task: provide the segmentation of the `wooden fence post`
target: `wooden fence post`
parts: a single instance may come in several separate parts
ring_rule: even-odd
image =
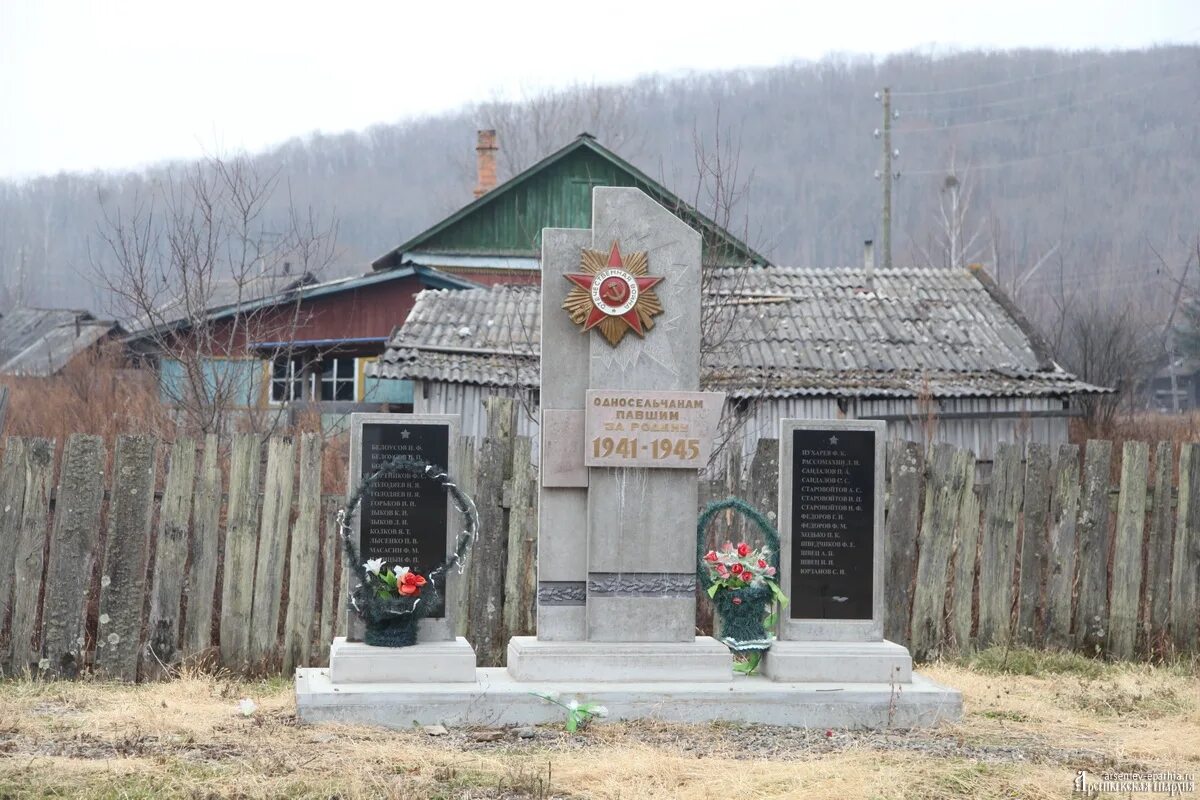
[[[505,577],[504,620],[510,636],[531,634],[535,632],[537,525],[537,469],[532,465],[530,437],[516,437],[513,451],[512,477],[506,484],[506,506],[508,510],[508,558]]]
[[[74,434],[69,439],[64,452],[47,560],[42,645],[43,665],[48,676],[76,677],[82,665],[85,648],[85,618],[90,592],[90,582],[98,547],[100,514],[104,490],[105,447],[101,436]]]
[[[922,475],[921,450],[915,442],[890,441],[887,448],[888,498],[885,526],[885,608],[884,635],[886,639],[904,645],[909,643],[909,617],[912,605],[912,589],[915,577],[917,532],[919,524],[921,479]]]
[[[1079,536],[1078,569],[1079,577],[1075,638],[1078,647],[1088,653],[1100,653],[1107,649],[1107,620],[1108,558],[1111,535],[1109,500],[1108,498],[1112,443],[1104,440],[1088,440],[1086,448],[1078,526]]]
[[[137,680],[141,646],[146,567],[149,554],[149,538],[154,508],[157,438],[123,435],[118,437],[114,461],[113,482],[107,516],[108,527],[100,582],[100,595],[95,664],[100,676],[131,682]]]
[[[40,641],[34,642],[40,623],[40,599],[49,511],[50,489],[53,481],[55,440],[32,438],[25,441],[24,490],[21,519],[15,533],[17,538],[14,551],[13,600],[8,651],[0,654],[5,657],[13,674],[33,673],[40,659]]]
[[[189,534],[196,469],[195,440],[181,436],[171,448],[168,457],[169,466],[162,499],[158,525],[155,560],[144,674],[153,678],[166,677],[180,659],[181,628],[180,619],[183,587],[185,582],[189,542]]]
[[[1142,573],[1142,553],[1145,515],[1149,448],[1145,442],[1126,441],[1123,451],[1110,590],[1111,597],[1108,624],[1108,641],[1111,655],[1119,659],[1128,659],[1133,656],[1137,639]]]
[[[980,648],[992,645],[1006,645],[1010,642],[1013,598],[1013,581],[1016,561],[1019,515],[1022,503],[1024,479],[1021,447],[1015,444],[1002,443],[997,446],[989,488],[983,532],[979,589],[980,600],[978,642]]]
[[[267,469],[264,487],[251,616],[250,661],[255,670],[274,661],[279,649],[278,632],[293,493],[296,464],[296,450],[294,437],[288,436],[274,436],[269,440]]]
[[[304,433],[301,442],[299,492],[297,517],[291,538],[291,550],[288,577],[288,603],[285,618],[283,654],[283,675],[291,675],[296,667],[309,665],[316,609],[321,520],[320,513],[321,498],[322,442],[318,433]]]
[[[511,398],[491,397],[484,401],[488,412],[488,433],[482,444],[479,459],[477,504],[480,518],[480,531],[475,546],[476,550],[470,601],[470,632],[480,666],[500,666],[504,661],[506,642],[503,611],[504,574],[507,561],[507,529],[502,499],[503,484],[510,476],[515,426],[514,404]]]
[[[948,444],[937,444],[928,463],[924,512],[919,538],[919,553],[918,574],[913,601],[911,649],[914,659],[922,660],[934,657],[940,652],[945,632],[945,604],[949,559],[963,486],[963,473],[956,468],[960,462],[954,447]]]
[[[953,469],[961,478],[962,483],[957,508],[948,509],[946,513],[956,513],[953,560],[952,595],[948,611],[950,639],[959,652],[966,653],[972,649],[974,641],[973,637],[976,569],[979,553],[979,545],[982,535],[980,499],[975,490],[976,458],[970,450],[957,452]]]
[[[0,465],[0,674],[10,672],[8,660],[11,642],[4,624],[13,600],[15,561],[24,504],[27,454],[25,440],[18,437],[9,437],[4,451],[3,461]]]
[[[319,665],[327,663],[329,649],[336,632],[338,619],[346,617],[344,595],[336,585],[339,575],[343,573],[340,561],[340,530],[337,520],[337,514],[342,505],[342,498],[326,496],[322,501],[321,518],[325,532],[322,541],[322,555],[321,564],[322,574],[321,615],[319,633],[314,644],[313,663]]]
[[[222,600],[219,638],[221,664],[228,668],[239,670],[245,667],[249,657],[251,613],[258,526],[258,499],[260,480],[261,444],[257,434],[244,434],[233,437],[224,557]]]
[[[1197,620],[1198,583],[1197,572],[1200,567],[1200,445],[1186,443],[1181,446],[1179,465],[1178,493],[1175,540],[1171,578],[1171,634],[1177,649],[1185,653],[1197,650]]]
[[[1169,584],[1172,568],[1172,552],[1174,544],[1173,463],[1174,448],[1171,442],[1158,442],[1154,458],[1154,493],[1147,547],[1146,582],[1146,619],[1144,629],[1144,639],[1147,651],[1156,653],[1164,643],[1169,624],[1170,593]]]
[[[471,586],[475,570],[479,543],[477,538],[468,552],[466,565],[461,574],[455,574],[451,576],[452,591],[457,599],[456,636],[467,636],[468,630]],[[458,449],[457,462],[460,475],[455,476],[463,492],[477,502],[477,478],[475,438],[461,435],[457,444]]]
[[[1077,515],[1080,492],[1079,449],[1077,445],[1064,444],[1060,447],[1054,467],[1055,483],[1051,501],[1048,543],[1049,560],[1045,631],[1045,644],[1056,647],[1069,648],[1074,644],[1071,638],[1072,624],[1073,592],[1076,568],[1077,532]]]
[[[1030,443],[1027,448],[1021,533],[1017,627],[1016,640],[1030,647],[1041,642],[1039,612],[1042,608],[1048,565],[1048,517],[1050,498],[1050,450],[1044,443]]]
[[[185,653],[189,655],[200,653],[212,646],[212,629],[217,570],[219,556],[220,514],[222,502],[222,478],[219,459],[220,444],[217,434],[206,435],[199,477],[196,483],[193,505],[193,519],[189,571],[186,594],[187,601],[185,623]]]

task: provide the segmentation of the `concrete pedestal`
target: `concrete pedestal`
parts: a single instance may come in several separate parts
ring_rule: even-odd
[[[732,657],[728,648],[711,637],[696,637],[690,642],[574,642],[546,641],[528,636],[511,638],[508,648],[508,671],[515,680],[537,682],[551,681],[572,682],[597,681],[615,683],[672,681],[691,682],[728,682],[733,678]]]
[[[384,684],[476,683],[476,658],[473,649],[464,637],[459,637],[452,641],[419,642],[413,646],[396,648],[371,646],[361,642],[348,642],[345,637],[336,637],[331,647],[328,680],[335,685]]]
[[[907,684],[912,678],[911,658],[907,648],[885,640],[873,642],[803,641],[776,641],[765,655],[761,668],[763,675],[778,682],[819,682]]]
[[[332,684],[328,669],[308,668],[296,672],[296,700],[299,717],[306,722],[332,722],[409,728],[413,723],[492,726],[560,723],[563,719],[563,709],[535,696],[533,692],[558,692],[563,699],[573,697],[607,706],[611,718],[620,720],[651,719],[683,723],[721,721],[820,728],[912,728],[959,720],[963,706],[960,693],[913,674],[911,683],[784,683],[761,676],[740,676],[724,681],[602,682],[598,681],[542,682],[518,681],[504,668],[480,668],[473,683],[386,684],[382,683]]]

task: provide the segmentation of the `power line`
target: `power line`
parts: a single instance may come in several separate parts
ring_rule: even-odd
[[[971,86],[950,89],[901,92],[893,92],[893,96],[904,97],[938,96],[963,93],[1004,86],[1017,84],[1080,70],[1110,60],[1111,56],[1102,56],[1090,61],[1053,71],[1008,80],[978,84]]]

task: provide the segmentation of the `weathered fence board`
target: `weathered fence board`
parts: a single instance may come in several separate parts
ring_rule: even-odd
[[[220,444],[216,434],[208,434],[205,439],[202,462],[196,483],[193,504],[193,519],[186,598],[185,635],[185,653],[197,654],[212,646],[212,627],[220,542],[220,516],[222,501],[222,479],[219,460]]]
[[[1147,542],[1146,585],[1146,612],[1143,636],[1150,651],[1158,651],[1165,642],[1156,641],[1156,633],[1167,630],[1169,623],[1171,562],[1174,543],[1174,527],[1175,517],[1173,499],[1174,448],[1170,442],[1159,442],[1156,447],[1154,459],[1154,475],[1153,502]]]
[[[1181,651],[1195,651],[1197,644],[1197,627],[1199,614],[1197,613],[1198,585],[1197,571],[1200,567],[1200,445],[1186,443],[1181,446],[1178,475],[1178,493],[1175,538],[1171,579],[1171,635],[1176,647]]]
[[[466,567],[461,574],[452,575],[452,592],[456,595],[458,612],[455,624],[455,635],[466,637],[468,629],[470,593],[475,567],[475,562],[479,555],[477,539],[468,551]],[[477,498],[477,480],[475,438],[463,436],[458,441],[457,463],[459,475],[454,476],[463,492],[471,498]]]
[[[909,638],[908,624],[912,605],[912,589],[915,576],[917,531],[920,519],[921,451],[917,443],[893,441],[888,443],[887,458],[889,490],[885,528],[885,604],[884,637],[891,641],[907,645]]]
[[[953,581],[951,603],[948,610],[949,640],[962,653],[974,647],[973,624],[975,617],[975,587],[979,555],[978,547],[981,534],[980,515],[980,499],[975,490],[975,458],[969,450],[956,453],[953,468],[961,481],[961,488],[958,492],[958,505],[954,524]]]
[[[1137,639],[1142,573],[1142,555],[1146,500],[1149,449],[1147,444],[1133,441],[1124,443],[1111,577],[1108,635],[1109,654],[1121,660],[1133,657]]]
[[[0,469],[0,672],[8,672],[8,656],[10,648],[10,628],[7,623],[13,600],[13,589],[16,551],[24,505],[27,452],[25,439],[13,437],[8,439]]]
[[[535,633],[536,619],[536,563],[538,518],[537,509],[537,469],[532,465],[530,437],[517,437],[514,443],[512,477],[507,483],[505,493],[508,510],[508,546],[505,580],[504,611],[505,625],[510,635],[529,635]]]
[[[505,511],[501,501],[504,482],[511,478],[515,423],[515,408],[511,398],[492,397],[487,400],[488,430],[479,452],[478,504],[480,531],[474,546],[476,551],[470,595],[468,632],[475,647],[479,666],[497,666],[503,663],[507,643],[503,614],[504,573],[507,561],[507,543]]]
[[[283,650],[283,672],[290,675],[297,666],[310,666],[310,650],[314,632],[319,564],[322,449],[320,437],[314,433],[305,433],[301,442],[299,492],[297,518],[291,536],[291,550],[288,575],[288,603],[285,618]]]
[[[224,546],[222,601],[219,638],[221,664],[238,670],[249,661],[251,610],[257,544],[261,446],[259,437],[253,433],[233,437],[226,531]]]
[[[100,581],[99,619],[97,627],[95,665],[99,674],[105,677],[131,682],[137,680],[145,590],[145,580],[154,503],[157,439],[149,436],[121,436],[116,443],[111,496],[107,518],[108,525]]]
[[[1112,443],[1100,440],[1089,440],[1086,445],[1078,525],[1078,593],[1075,632],[1077,644],[1086,652],[1100,653],[1106,649],[1107,623],[1107,577],[1111,532],[1108,493]]]
[[[1052,646],[1066,648],[1072,647],[1073,591],[1076,573],[1077,519],[1080,492],[1079,475],[1079,449],[1077,445],[1064,444],[1060,446],[1053,470],[1055,481],[1051,502],[1048,538],[1049,567],[1048,571],[1045,631],[1045,642]]]
[[[344,604],[336,584],[341,571],[340,530],[337,521],[337,514],[341,507],[341,500],[337,497],[326,497],[322,499],[321,518],[324,529],[321,553],[321,612],[319,633],[314,642],[311,656],[314,664],[324,664],[337,627],[337,619],[345,617]]]
[[[936,656],[942,644],[945,630],[945,597],[947,586],[947,574],[964,478],[955,449],[946,443],[935,446],[928,462],[925,505],[919,538],[920,557],[913,603],[911,649],[914,656],[919,659]]]
[[[1020,555],[1018,605],[1016,639],[1022,644],[1033,645],[1039,642],[1041,629],[1038,614],[1042,607],[1048,563],[1047,545],[1047,527],[1050,498],[1050,450],[1045,444],[1031,442],[1027,448],[1025,473]]]
[[[289,436],[275,436],[269,441],[267,469],[264,487],[251,616],[250,658],[253,665],[265,664],[276,656],[285,563],[287,553],[296,460],[295,440]]]
[[[158,677],[166,676],[181,658],[181,631],[180,620],[189,544],[189,529],[194,491],[196,463],[194,439],[181,436],[172,447],[167,456],[168,470],[157,528],[155,561],[148,628],[149,637],[144,668],[147,675]]]
[[[13,673],[33,673],[40,660],[40,640],[35,641],[40,624],[40,602],[50,498],[56,445],[54,439],[33,438],[25,440],[25,488],[22,507],[22,516],[16,530],[16,544],[14,549],[13,598],[8,648],[5,659]]]
[[[979,589],[980,596],[978,643],[982,648],[991,645],[1008,645],[1011,634],[1011,615],[1013,599],[1013,583],[1018,535],[1019,514],[1023,497],[1024,476],[1020,445],[998,444],[993,464],[983,527]]]
[[[65,448],[57,494],[54,522],[49,544],[43,616],[42,651],[44,668],[49,675],[72,677],[78,674],[86,647],[85,635],[87,582],[80,580],[80,576],[91,576],[96,558],[99,540],[101,506],[104,493],[104,469],[106,452],[100,436],[76,434],[70,437]]]

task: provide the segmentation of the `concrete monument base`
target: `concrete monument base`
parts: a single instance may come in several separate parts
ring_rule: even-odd
[[[533,682],[516,680],[505,668],[479,668],[474,683],[375,683],[333,684],[328,668],[303,668],[296,672],[296,698],[299,717],[306,722],[333,722],[407,728],[414,724],[475,725],[493,726],[562,723],[564,716],[562,709],[536,696],[533,692],[558,692],[563,699],[573,697],[606,705],[613,720],[654,719],[684,724],[722,720],[745,723],[827,728],[921,727],[960,719],[962,707],[961,693],[914,674],[910,683],[787,683],[760,676],[739,676],[727,681],[616,682],[608,681]]]
[[[329,680],[336,684],[383,684],[474,683],[476,679],[476,657],[472,647],[465,638],[459,637],[452,641],[419,642],[409,647],[376,647],[360,642],[350,642],[344,637],[336,637],[331,647],[330,656]]]
[[[912,678],[911,657],[906,647],[884,640],[871,642],[808,641],[776,641],[765,655],[761,669],[764,675],[775,681],[791,682],[897,683],[906,685]]]
[[[544,641],[531,636],[511,637],[508,647],[508,670],[516,681],[543,682],[610,682],[615,683],[672,681],[695,682],[728,682],[732,673],[732,657],[728,648],[711,637],[695,637],[694,642],[638,642]]]

